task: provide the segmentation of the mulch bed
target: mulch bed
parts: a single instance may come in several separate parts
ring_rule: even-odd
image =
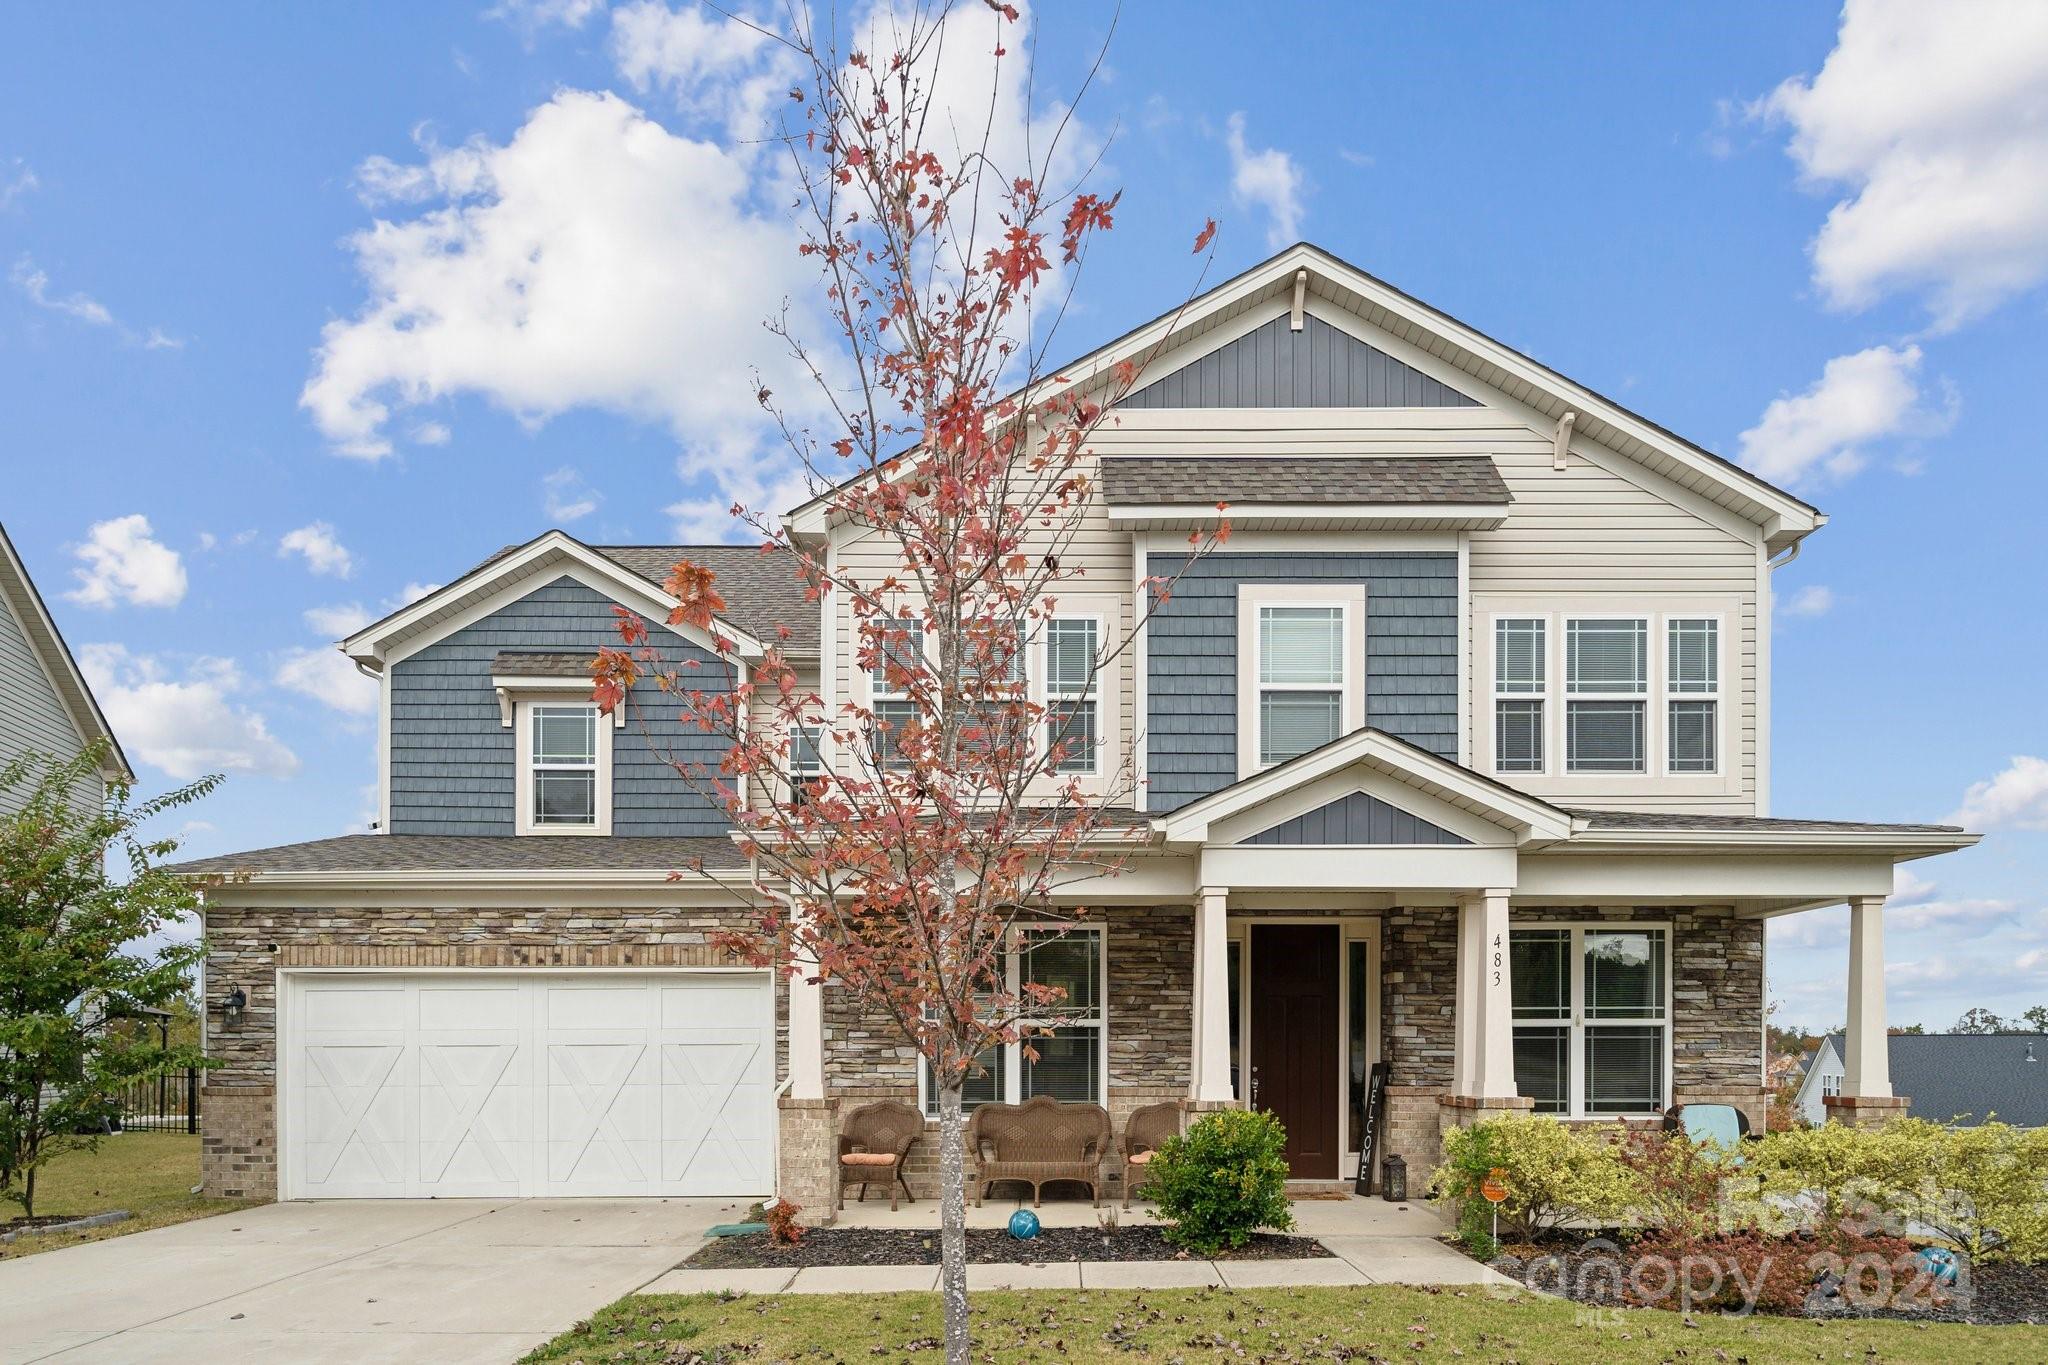
[[[796,1247],[775,1246],[765,1232],[715,1239],[683,1263],[690,1268],[793,1268],[858,1265],[931,1265],[940,1262],[939,1237],[937,1231],[848,1228],[808,1229]],[[1078,1261],[1136,1261],[1186,1259],[1188,1254],[1167,1241],[1156,1226],[1114,1228],[1045,1228],[1036,1237],[1020,1240],[999,1229],[970,1229],[967,1233],[967,1261],[976,1264],[1033,1264]],[[1214,1259],[1247,1260],[1326,1258],[1333,1254],[1313,1238],[1258,1233],[1245,1247],[1222,1253]]]
[[[1927,1300],[1908,1307],[1864,1307],[1840,1298],[1810,1297],[1803,1316],[1814,1318],[1880,1318],[1921,1322],[1969,1323],[1979,1325],[2048,1325],[2048,1262],[1996,1263],[1973,1267],[1966,1276],[1967,1295],[1938,1288]],[[1585,1243],[1572,1241],[1503,1247],[1503,1258],[1490,1264],[1529,1286],[1592,1306],[1606,1308],[1626,1306],[1615,1282],[1616,1255],[1611,1244],[1598,1244],[1587,1250]],[[1625,1251],[1620,1258],[1621,1272],[1626,1275],[1628,1263]]]

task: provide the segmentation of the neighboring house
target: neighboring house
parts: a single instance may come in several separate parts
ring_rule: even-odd
[[[1993,1118],[2022,1127],[2048,1127],[2048,1034],[1893,1034],[1888,1039],[1889,1072],[1894,1089],[1910,1097],[1910,1116],[1974,1126]],[[1811,1124],[1826,1118],[1826,1097],[1840,1094],[1845,1072],[1843,1034],[1834,1034],[1824,1038],[1804,1074],[1794,1100],[1795,1110]]]
[[[1190,566],[1132,654],[1112,660],[1090,698],[1101,773],[1131,753],[1143,783],[1123,820],[1146,839],[1126,876],[1077,890],[1094,912],[1060,953],[1017,954],[1014,968],[1068,988],[1067,1018],[1033,1063],[1009,1048],[980,1083],[983,1094],[1099,1100],[1117,1116],[1161,1098],[1203,1109],[1253,1102],[1285,1121],[1294,1175],[1333,1181],[1354,1170],[1370,1063],[1390,1065],[1385,1149],[1426,1170],[1447,1126],[1503,1109],[1646,1121],[1677,1101],[1736,1103],[1764,1125],[1765,919],[1849,903],[1847,1119],[1892,1113],[1883,1039],[1881,917],[1897,863],[1974,844],[1956,828],[1769,817],[1772,568],[1826,521],[1816,508],[1323,252],[1303,244],[1063,370],[1085,383],[1134,357],[1142,380],[1095,442],[1102,474],[1081,546],[1088,578],[1060,592],[1060,637],[1108,642],[1133,618],[1133,584],[1183,566],[1189,534],[1229,501],[1230,544]],[[490,560],[342,643],[380,681],[381,831],[187,863],[194,875],[240,874],[207,890],[211,1051],[203,1177],[209,1194],[312,1196],[762,1194],[777,1186],[812,1209],[828,1207],[833,1114],[873,1096],[930,1102],[915,1055],[839,990],[735,968],[707,940],[744,917],[745,868],[721,813],[588,702],[587,659],[613,637],[612,603],[666,620],[665,568],[684,552],[718,570],[733,664],[743,672],[776,633],[827,701],[887,701],[855,663],[848,609],[808,606],[788,564],[745,547],[594,547],[554,530]],[[887,548],[809,503],[787,523],[847,575],[894,574]],[[693,761],[718,754],[650,694],[639,698],[662,741]],[[662,636],[670,652],[716,664],[714,639],[687,627]],[[1041,640],[1031,650],[1036,686],[1060,686]]]
[[[107,783],[134,780],[131,769],[75,661],[4,528],[0,526],[0,764],[31,752],[64,759],[74,758],[94,741],[104,741],[107,750],[97,777],[77,793],[81,805],[96,806],[104,797]],[[22,792],[0,791],[0,815],[20,809]]]

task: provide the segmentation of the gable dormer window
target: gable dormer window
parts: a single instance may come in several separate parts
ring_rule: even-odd
[[[522,834],[609,834],[611,821],[610,742],[612,725],[604,723],[594,702],[524,700],[517,702],[518,832]]]

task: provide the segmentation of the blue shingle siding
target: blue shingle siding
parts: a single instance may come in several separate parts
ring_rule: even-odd
[[[1315,317],[1309,315],[1301,332],[1292,330],[1284,315],[1128,395],[1118,406],[1126,408],[1173,408],[1476,407],[1478,402]]]
[[[1446,552],[1391,552],[1383,553],[1217,553],[1198,557],[1177,582],[1170,600],[1153,615],[1147,627],[1147,810],[1165,813],[1237,781],[1237,591],[1240,584],[1359,582],[1366,586],[1367,612],[1364,646],[1365,722],[1456,762],[1457,756],[1457,556]],[[1174,562],[1154,555],[1147,572],[1172,574]]]
[[[1273,846],[1343,845],[1469,845],[1470,841],[1429,821],[1365,793],[1355,792],[1282,822],[1241,841],[1246,844]]]
[[[515,834],[515,734],[502,724],[492,681],[492,661],[500,650],[588,651],[619,644],[609,598],[565,576],[401,661],[392,667],[391,833],[505,836]],[[643,683],[625,727],[612,731],[613,833],[623,836],[684,836],[724,834],[730,823],[719,805],[694,792],[656,750],[715,767],[723,746],[677,719],[678,705]],[[675,663],[694,658],[702,663],[693,678],[706,690],[726,686],[727,670],[709,653],[673,640],[664,642],[664,656]]]

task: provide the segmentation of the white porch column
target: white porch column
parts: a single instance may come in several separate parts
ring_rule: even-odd
[[[1231,1084],[1229,1050],[1227,926],[1227,888],[1202,887],[1197,896],[1194,931],[1195,969],[1191,1079],[1191,1099],[1197,1102],[1228,1103],[1234,1098]]]
[[[1460,902],[1455,1015],[1453,1093],[1460,1096],[1491,1099],[1515,1097],[1509,954],[1509,890],[1498,888],[1472,894]]]
[[[817,972],[815,960],[799,956],[794,966],[794,971],[788,978],[788,1051],[791,1098],[799,1100],[821,1100],[825,1098],[822,994],[823,983],[810,980]]]
[[[1850,923],[1847,1016],[1842,1097],[1858,1099],[1884,1099],[1893,1096],[1889,1077],[1884,975],[1882,917],[1885,897],[1856,897],[1849,900]]]

